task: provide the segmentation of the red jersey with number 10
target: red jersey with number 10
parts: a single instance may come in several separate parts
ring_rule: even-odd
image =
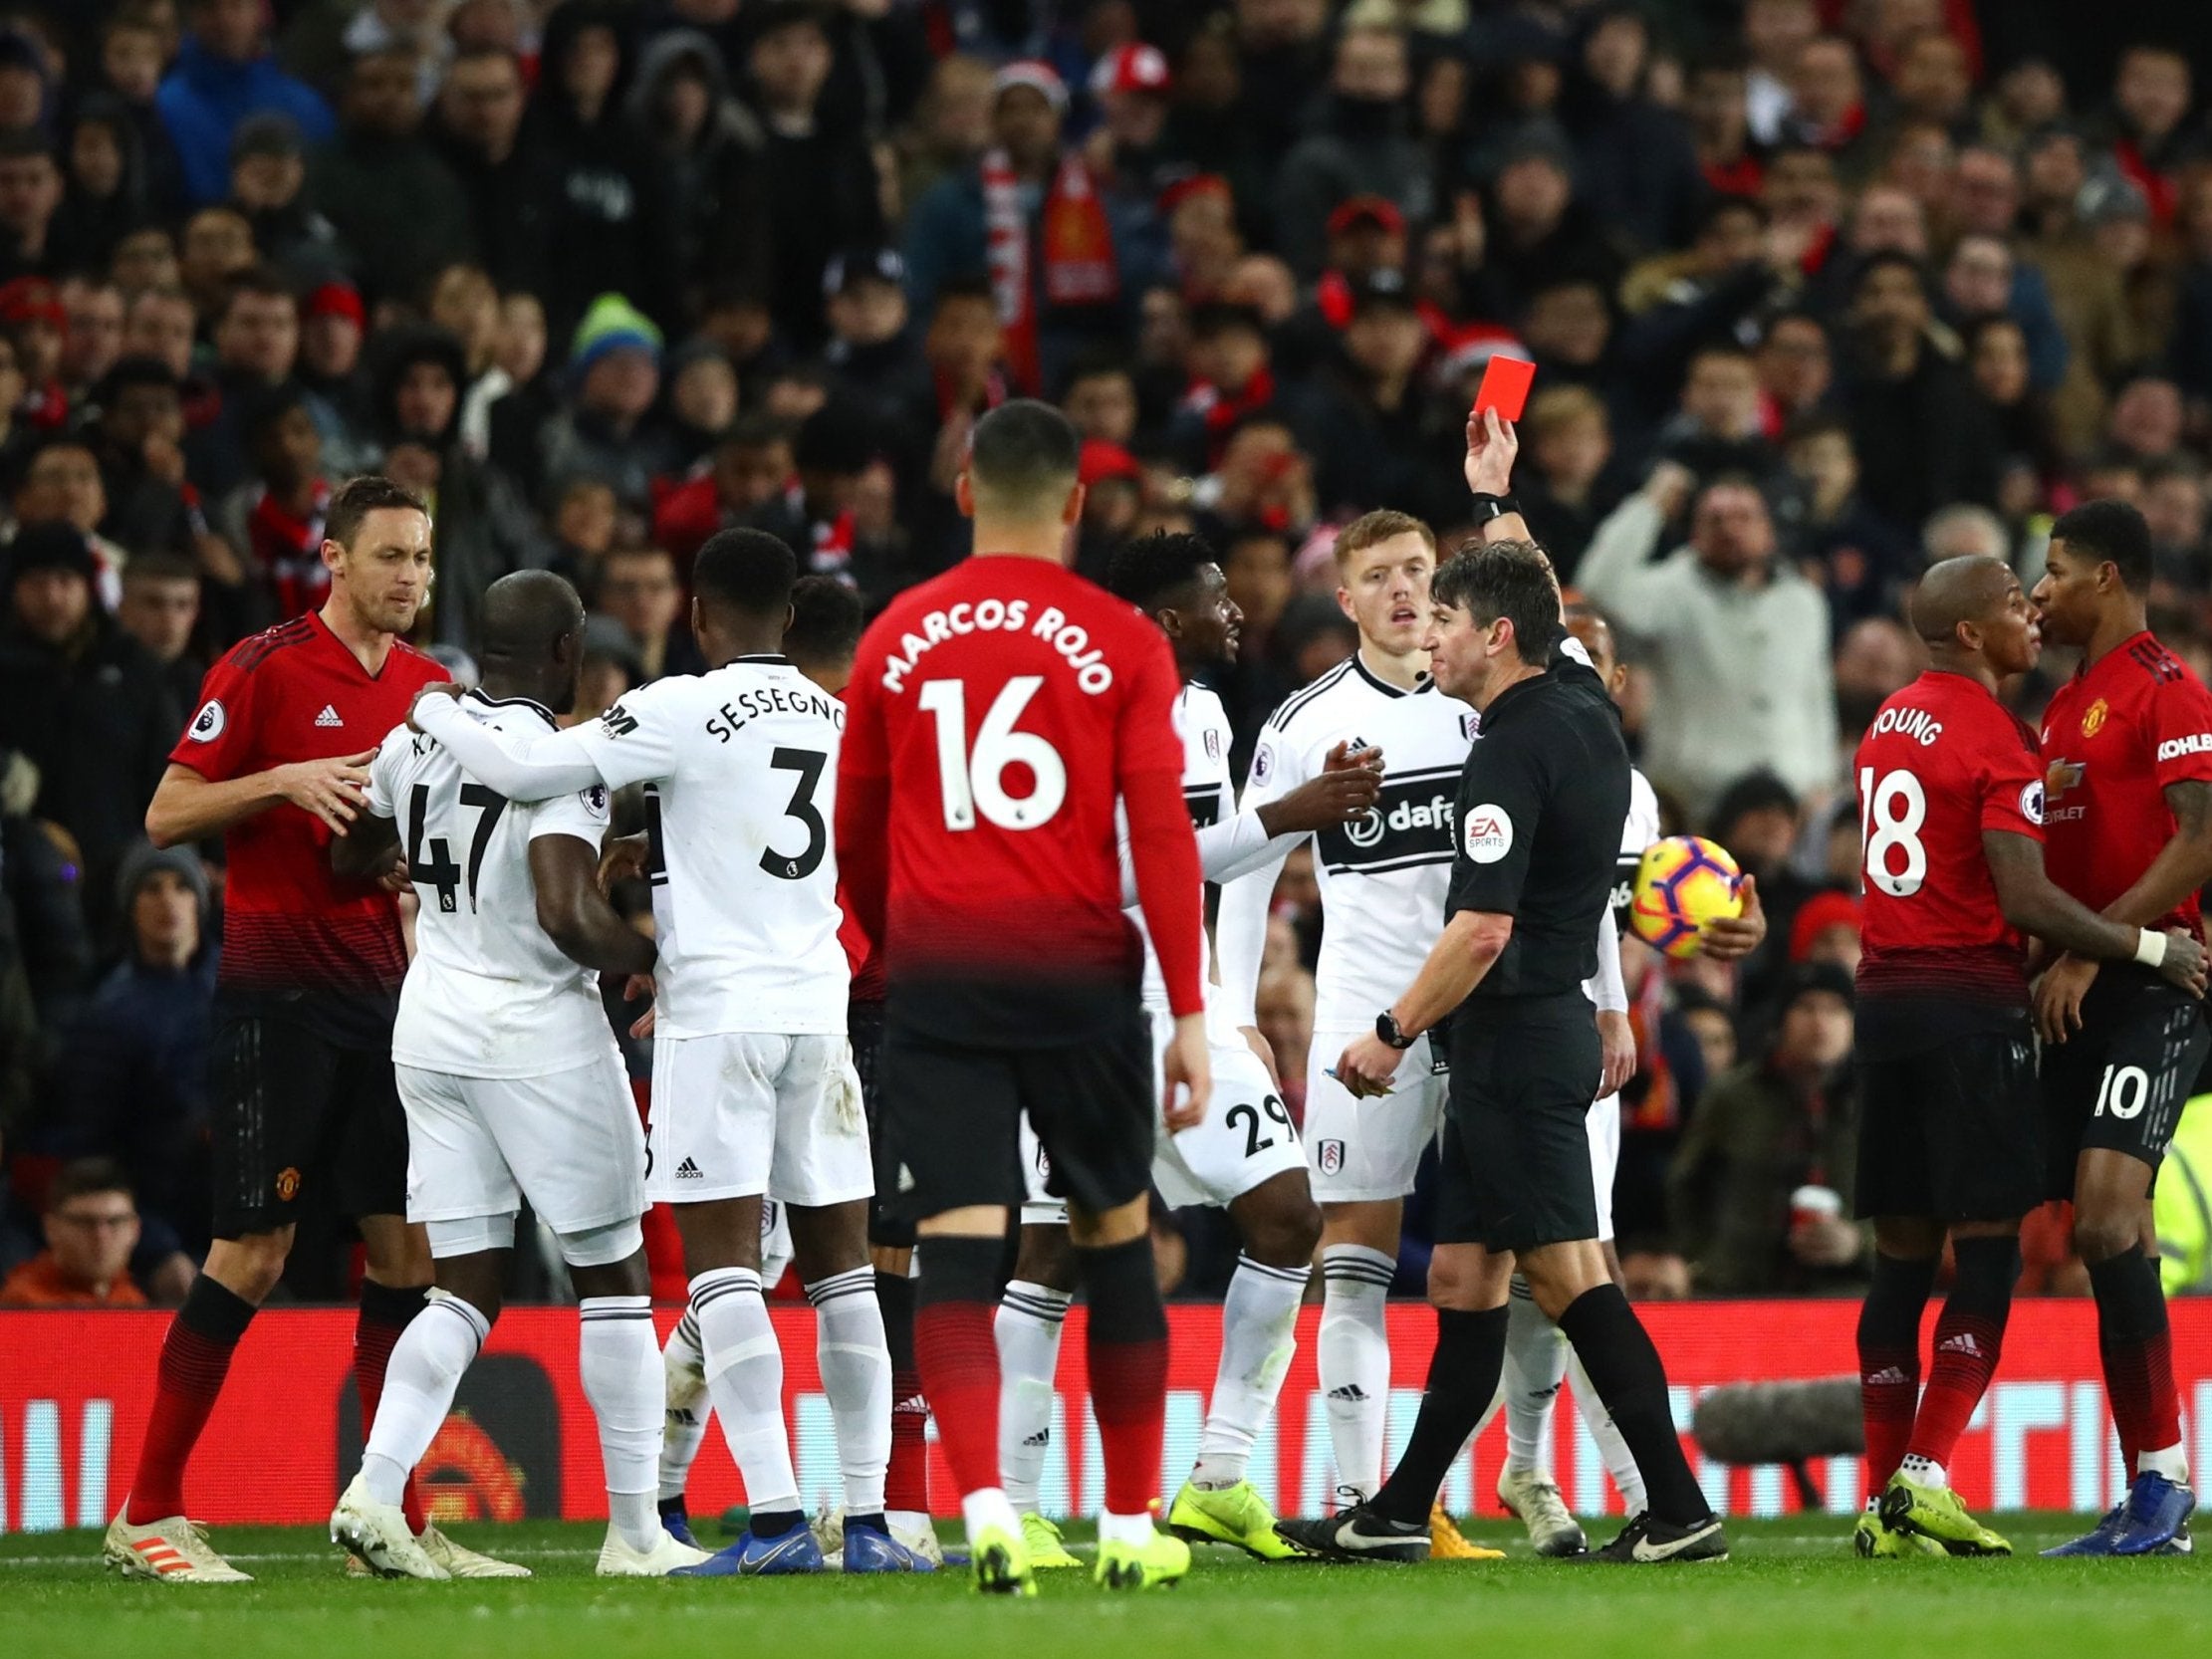
[[[361,1003],[363,1036],[379,1026],[387,1039],[406,962],[394,896],[375,883],[339,877],[330,868],[331,831],[314,816],[286,801],[233,826],[225,834],[227,864],[220,983],[227,990],[281,994],[340,993]],[[373,676],[315,612],[242,640],[204,676],[201,705],[168,758],[213,782],[231,781],[287,764],[371,751],[404,718],[419,687],[449,678],[440,664],[398,641]]]
[[[1140,895],[1176,1012],[1199,1011],[1202,933],[1197,849],[1181,795],[1182,745],[1172,722],[1180,682],[1163,635],[1132,606],[1056,564],[1010,556],[977,556],[899,596],[862,637],[847,696],[849,719],[841,757],[837,826],[841,875],[854,916],[880,948],[890,1018],[958,1040],[1003,1047],[1048,1047],[1091,1038],[1133,1008],[1143,954],[1122,909],[1115,802],[1126,801]]]
[[[2052,881],[2089,908],[2100,912],[2135,883],[2175,833],[2176,824],[2162,792],[2175,782],[2212,781],[2212,697],[2193,673],[2145,630],[2077,672],[2054,696],[2043,720],[2041,752],[2046,769],[2048,866]],[[2194,892],[2152,926],[2196,931],[2201,910]]]
[[[1976,679],[1932,669],[1884,702],[1859,745],[1854,760],[1865,887],[1857,984],[1863,997],[1879,999],[1941,998],[2013,1006],[2027,1002],[2024,941],[2003,915],[1981,838],[1987,830],[2043,838],[2044,788],[2033,734]]]

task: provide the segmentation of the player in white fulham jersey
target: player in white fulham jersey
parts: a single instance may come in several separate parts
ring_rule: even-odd
[[[1170,1508],[1168,1526],[1187,1540],[1234,1544],[1265,1560],[1300,1558],[1274,1532],[1274,1516],[1245,1471],[1295,1348],[1295,1324],[1321,1228],[1300,1141],[1268,1062],[1220,1013],[1215,992],[1207,1019],[1216,1092],[1203,1123],[1157,1141],[1151,1180],[1168,1206],[1209,1205],[1228,1210],[1243,1248],[1223,1305],[1222,1347],[1195,1468]],[[1202,872],[1209,881],[1231,880],[1260,861],[1278,859],[1303,835],[1362,817],[1376,798],[1381,778],[1372,754],[1332,753],[1322,773],[1264,806],[1238,812],[1227,760],[1232,735],[1219,697],[1191,676],[1234,662],[1242,621],[1213,549],[1198,536],[1162,533],[1134,540],[1114,557],[1106,586],[1149,615],[1168,637],[1183,683],[1175,714],[1183,746],[1182,792],[1196,830]],[[1048,1449],[1061,1328],[1077,1283],[1064,1203],[1045,1192],[1046,1154],[1024,1123],[1023,1146],[1029,1187],[1017,1264],[995,1322],[1001,1369],[1000,1446],[1006,1491],[1022,1516],[1033,1566],[1080,1566],[1039,1511],[1038,1487]],[[1148,938],[1143,998],[1153,1028],[1156,1074],[1173,1023]],[[1127,864],[1123,888],[1131,922],[1143,929]]]
[[[476,725],[448,700],[418,700],[412,721],[450,747],[468,770],[514,800],[538,800],[582,787],[646,783],[657,941],[647,1196],[671,1203],[683,1242],[710,1396],[751,1501],[750,1527],[737,1542],[690,1572],[705,1576],[822,1571],[825,1557],[804,1519],[783,1412],[783,1363],[760,1286],[761,1204],[771,1189],[787,1206],[797,1266],[818,1313],[818,1355],[840,1447],[846,1511],[845,1571],[911,1571],[915,1558],[889,1539],[883,1513],[891,1402],[889,1360],[865,1241],[866,1201],[872,1190],[868,1141],[846,1032],[850,970],[838,938],[837,865],[830,832],[844,706],[803,677],[780,652],[797,566],[789,547],[763,532],[726,530],[704,544],[693,566],[692,625],[711,672],[663,679],[629,694],[595,722],[528,739]]]
[[[416,951],[402,986],[391,1049],[408,1130],[407,1219],[425,1226],[436,1272],[428,1304],[398,1339],[362,1464],[331,1517],[331,1535],[383,1576],[448,1577],[409,1533],[399,1502],[404,1479],[426,1451],[495,1318],[522,1201],[556,1234],[581,1304],[581,1379],[598,1421],[612,1518],[597,1569],[604,1575],[656,1576],[707,1557],[666,1534],[655,1510],[661,1383],[642,1237],[644,1147],[623,1070],[598,996],[596,974],[650,972],[655,946],[614,914],[595,880],[609,805],[598,785],[531,804],[514,803],[464,772],[447,747],[399,727],[385,737],[370,767],[365,815],[331,846],[340,874],[369,874],[402,852],[420,902]],[[484,686],[451,706],[454,718],[486,729],[547,732],[574,703],[586,613],[573,588],[551,573],[522,572],[495,583],[484,595]]]
[[[1313,836],[1315,870],[1325,914],[1304,1130],[1306,1156],[1323,1216],[1324,1308],[1316,1355],[1332,1433],[1339,1509],[1371,1497],[1381,1479],[1390,1367],[1383,1308],[1395,1268],[1403,1204],[1424,1150],[1439,1133],[1445,1093],[1442,1045],[1418,1038],[1406,1051],[1390,1093],[1357,1101],[1326,1068],[1412,976],[1440,931],[1454,847],[1455,793],[1476,721],[1465,704],[1435,694],[1420,645],[1428,626],[1428,587],[1435,565],[1435,538],[1420,520],[1388,511],[1367,514],[1343,530],[1336,545],[1340,604],[1359,629],[1355,656],[1286,700],[1268,721],[1254,753],[1243,803],[1247,811],[1276,801],[1321,772],[1339,746],[1380,749],[1385,773],[1379,799],[1360,819]],[[1281,856],[1271,856],[1251,873],[1222,887],[1216,948],[1229,1024],[1253,1028],[1258,974]]]

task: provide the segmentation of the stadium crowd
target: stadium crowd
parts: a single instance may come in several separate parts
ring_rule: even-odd
[[[684,622],[688,561],[716,529],[766,527],[875,609],[966,551],[950,485],[977,415],[1017,394],[1057,400],[1085,436],[1084,573],[1141,530],[1194,528],[1213,540],[1244,621],[1240,661],[1221,684],[1240,776],[1267,714],[1354,649],[1329,554],[1335,529],[1370,507],[1409,510],[1458,541],[1464,412],[1491,355],[1535,359],[1516,493],[1567,585],[1611,617],[1631,667],[1624,714],[1669,829],[1710,833],[1758,878],[1771,933],[1749,962],[1674,964],[1627,946],[1641,1066],[1625,1098],[1617,1235],[1637,1295],[1857,1293],[1871,1248],[1859,1228],[1790,1202],[1804,1184],[1848,1188],[1858,827],[1843,766],[1871,713],[1920,666],[1900,601],[1931,559],[1996,552],[2033,580],[2053,514],[2099,496],[2138,503],[2159,550],[2152,622],[2169,647],[2212,679],[2212,143],[2184,43],[2098,42],[2060,7],[1991,0],[0,0],[0,1303],[179,1301],[208,1236],[204,1085],[223,876],[214,848],[154,850],[144,809],[211,660],[240,637],[321,602],[323,514],[337,482],[376,467],[433,501],[437,583],[418,637],[466,678],[488,583],[523,567],[570,576],[593,607],[583,719],[639,683],[702,665]],[[1258,1012],[1298,1109],[1321,915],[1303,852],[1279,886]],[[1217,1295],[1237,1251],[1218,1214],[1160,1223],[1162,1278]],[[2028,1239],[2030,1288],[2080,1289],[2060,1221]],[[296,1295],[336,1294],[346,1271],[338,1240],[294,1253]],[[2071,665],[2055,652],[2016,702],[2030,716]]]

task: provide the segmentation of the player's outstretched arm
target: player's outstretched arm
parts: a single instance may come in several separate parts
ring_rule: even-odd
[[[1465,428],[1466,446],[1462,473],[1472,494],[1504,498],[1510,495],[1512,471],[1518,452],[1518,438],[1514,423],[1502,419],[1494,409],[1471,411]],[[1534,541],[1526,520],[1517,510],[1494,515],[1480,526],[1477,536],[1486,543],[1508,540]]]
[[[2098,915],[2050,882],[2045,869],[2042,843],[2028,835],[1993,830],[1983,831],[1982,843],[2003,914],[2011,925],[2079,956],[2104,960],[2135,960],[2155,968],[2166,979],[2201,996],[2205,988],[2205,954],[2200,942],[2179,929],[2158,933]],[[2070,1010],[2062,999],[2039,997],[2038,1014],[2049,1041],[2065,1041],[2068,1024],[2079,1025],[2078,1001]]]
[[[563,954],[580,965],[600,973],[650,976],[657,956],[653,941],[623,920],[602,894],[599,883],[599,850],[589,842],[568,833],[548,833],[536,836],[529,842],[529,864],[535,891],[537,922]]]
[[[447,749],[464,772],[509,801],[533,803],[607,784],[595,755],[587,746],[586,727],[536,734],[503,732],[475,720],[450,696],[426,695],[417,699],[409,722]]]
[[[338,835],[344,835],[362,809],[374,749],[359,754],[291,764],[232,779],[214,782],[189,766],[169,764],[146,811],[144,826],[148,838],[159,848],[209,838],[272,807],[289,802],[317,818]]]

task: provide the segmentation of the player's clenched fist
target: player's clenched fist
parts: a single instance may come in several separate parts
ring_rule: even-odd
[[[456,681],[446,680],[431,683],[421,688],[410,705],[407,720],[408,728],[420,734],[424,729],[415,720],[415,711],[425,697],[438,696],[457,698],[463,694],[466,688]]]
[[[279,770],[283,797],[317,818],[335,832],[344,835],[363,806],[369,779],[369,767],[376,752],[372,749],[355,755],[295,763]]]
[[[1162,1119],[1170,1134],[1194,1127],[1203,1120],[1211,1091],[1210,1059],[1202,1014],[1177,1017],[1174,1033],[1163,1056],[1163,1080]]]

